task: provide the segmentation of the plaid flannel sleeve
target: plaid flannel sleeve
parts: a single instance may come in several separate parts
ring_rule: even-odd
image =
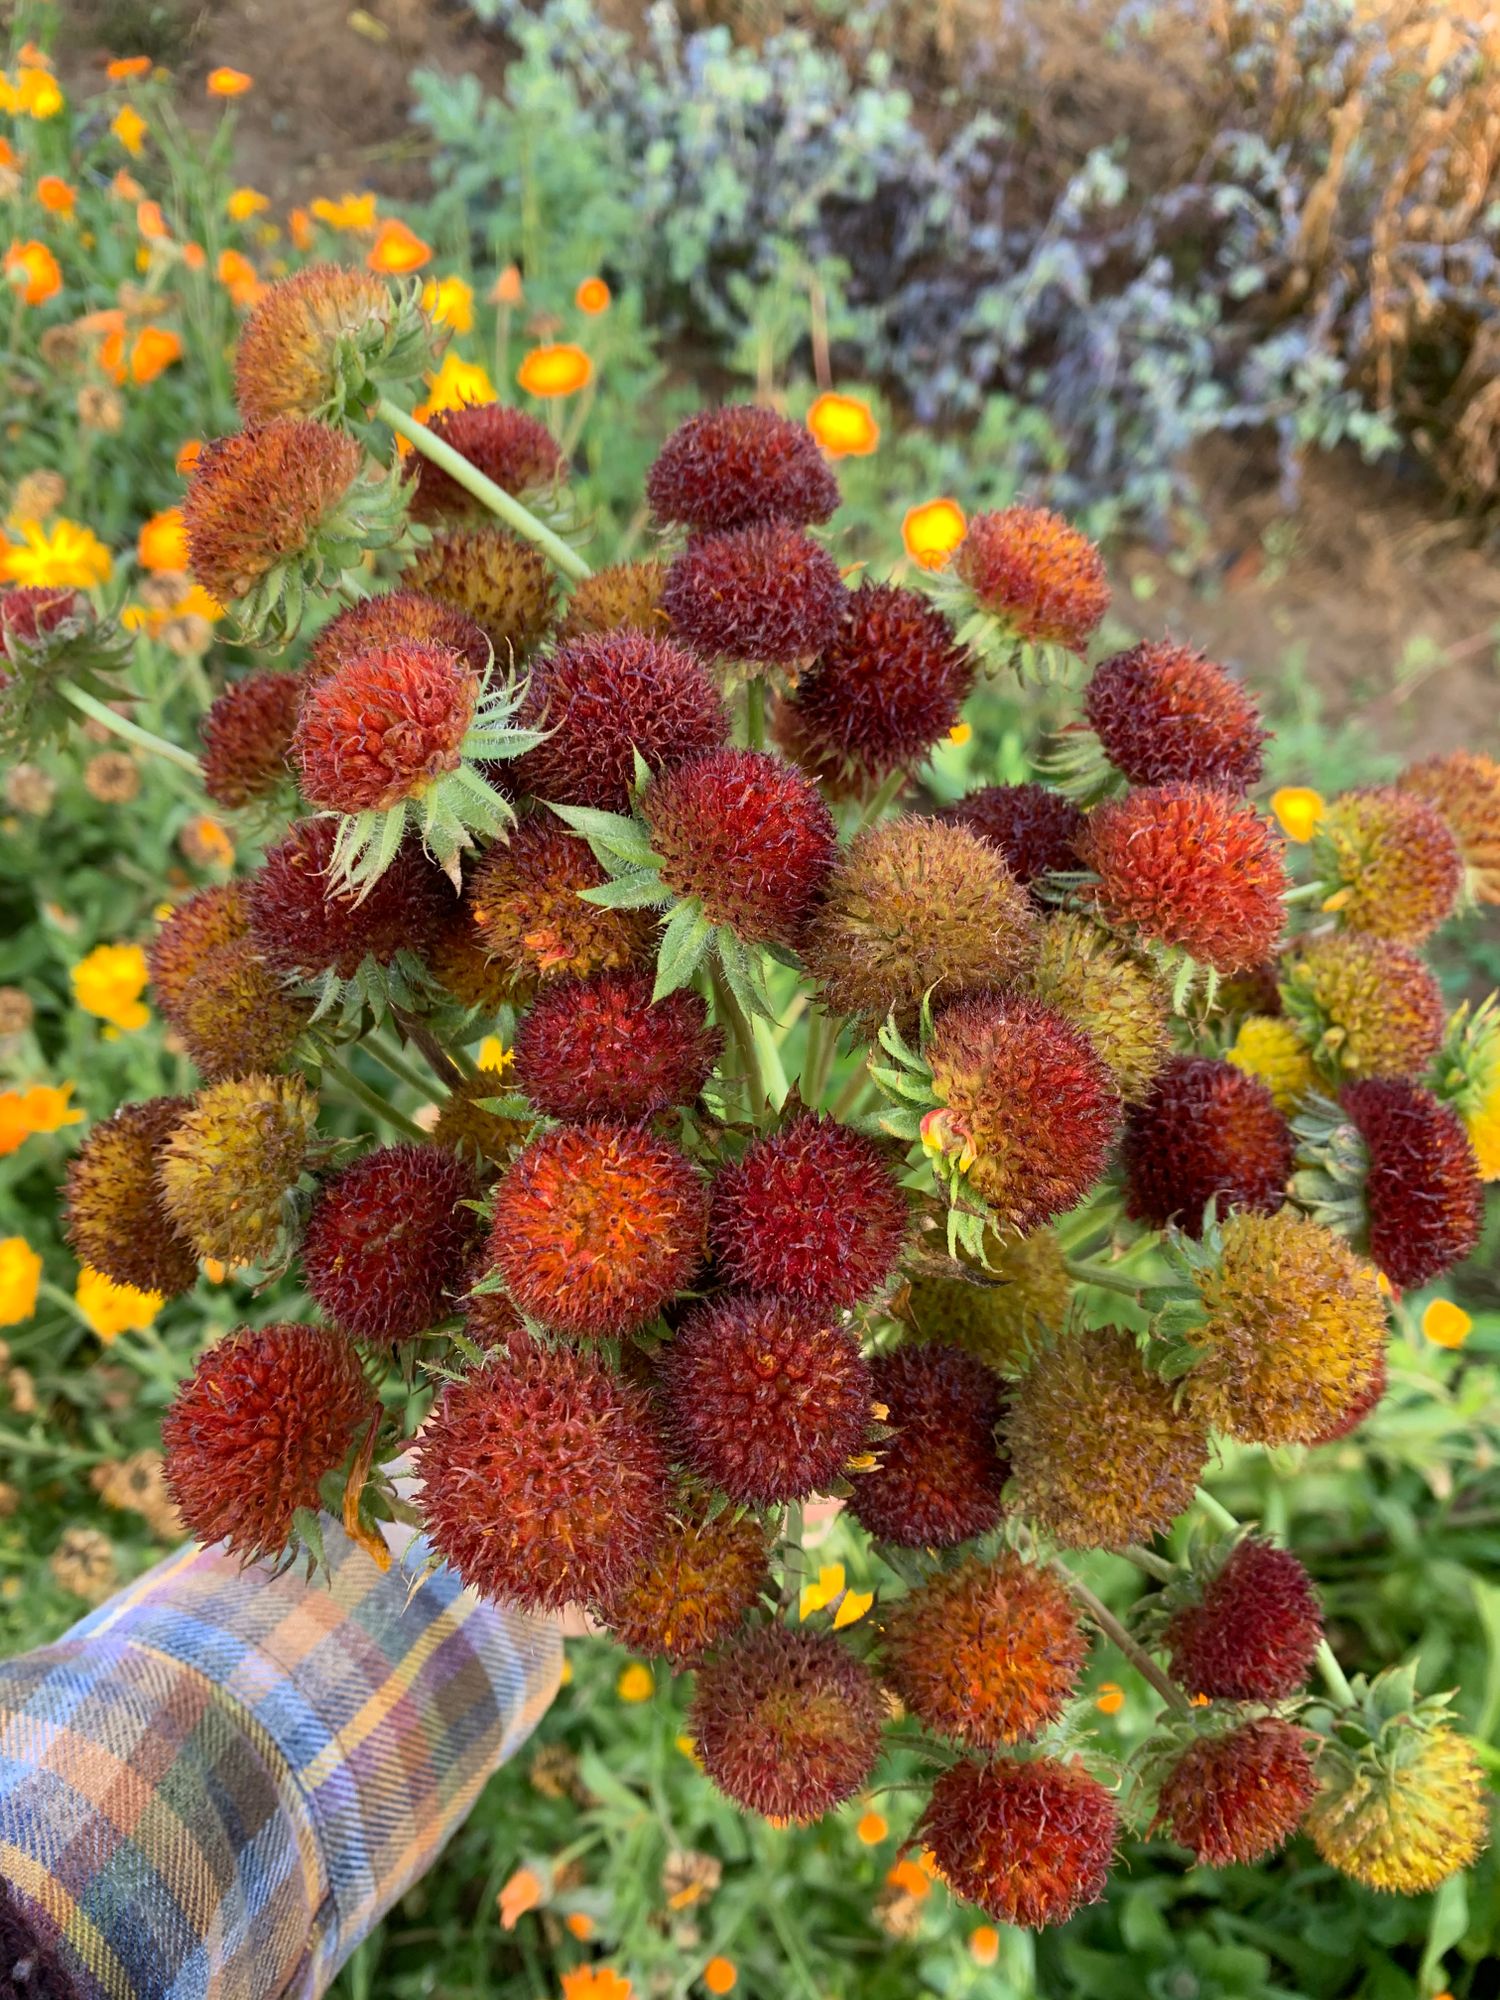
[[[481,1602],[443,1568],[410,1591],[425,1550],[385,1573],[330,1520],[323,1523],[332,1587],[193,1547],[175,1554],[48,1647],[0,1665],[0,1870],[15,1905],[84,2000],[314,2000],[362,1938],[435,1859],[496,1767],[529,1735],[559,1685],[562,1647],[555,1628]]]

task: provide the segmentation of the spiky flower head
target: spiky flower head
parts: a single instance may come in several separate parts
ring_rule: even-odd
[[[1021,505],[974,515],[948,569],[934,579],[934,593],[959,621],[959,638],[992,664],[1014,663],[1026,675],[1051,679],[1068,655],[1082,655],[1106,612],[1110,593],[1103,563],[1095,545],[1059,515],[1044,508]]]
[[[178,1231],[162,1198],[156,1172],[169,1140],[191,1105],[182,1097],[160,1097],[122,1106],[109,1119],[94,1126],[69,1164],[66,1188],[66,1235],[81,1262],[119,1284],[168,1297],[187,1291],[197,1280],[197,1262],[190,1245]]]
[[[416,1446],[423,1519],[436,1551],[480,1594],[538,1611],[609,1601],[629,1586],[657,1550],[668,1527],[668,1474],[645,1392],[589,1354],[520,1337],[463,1380],[446,1384]]]
[[[29,759],[51,742],[65,740],[79,725],[79,713],[63,690],[73,688],[102,701],[121,701],[127,691],[119,679],[129,659],[130,638],[114,626],[101,623],[87,594],[69,587],[32,585],[0,588],[0,755],[8,767]]]
[[[335,876],[336,822],[320,816],[295,822],[283,839],[270,848],[249,883],[249,923],[255,946],[271,971],[305,980],[352,981],[367,959],[380,967],[392,967],[405,953],[420,959],[456,900],[451,887],[413,841],[406,842],[369,892],[361,898],[338,885]]]
[[[875,1402],[886,1410],[892,1435],[880,1445],[877,1465],[858,1475],[849,1507],[872,1536],[904,1548],[952,1547],[994,1528],[1002,1515],[1001,1494],[1010,1468],[995,1439],[1006,1401],[1006,1384],[973,1356],[955,1349],[903,1345],[877,1357],[871,1365]]]
[[[1172,1224],[1191,1238],[1201,1237],[1210,1204],[1221,1214],[1228,1211],[1274,1212],[1284,1201],[1295,1154],[1291,1129],[1266,1084],[1231,1063],[1204,1057],[1177,1056],[1167,1063],[1147,1097],[1127,1114],[1121,1155],[1127,1175],[1127,1213],[1157,1229]]]
[[[1252,789],[1262,778],[1265,732],[1254,698],[1222,668],[1195,649],[1168,641],[1147,642],[1107,659],[1096,670],[1083,698],[1084,713],[1110,764],[1132,784],[1150,786],[1170,782],[1207,786],[1238,796]]]
[[[412,589],[396,589],[362,599],[339,612],[322,627],[308,651],[303,675],[310,686],[330,675],[343,660],[387,647],[410,643],[435,646],[458,654],[477,676],[489,668],[493,652],[489,640],[473,619],[457,607]]]
[[[544,1115],[565,1120],[616,1119],[632,1122],[693,1101],[709,1077],[722,1045],[722,1033],[709,1025],[706,1004],[696,992],[682,988],[653,1003],[651,976],[639,968],[598,973],[586,980],[559,979],[546,987],[520,1023],[515,1040],[513,1082]]]
[[[1459,1115],[1425,1089],[1400,1079],[1371,1079],[1345,1087],[1339,1106],[1360,1136],[1367,1162],[1362,1184],[1369,1255],[1393,1283],[1406,1290],[1424,1284],[1467,1256],[1477,1244],[1483,1213],[1483,1197],[1477,1159]]]
[[[568,471],[565,456],[543,423],[530,414],[498,402],[466,404],[432,414],[427,427],[492,482],[516,498],[535,495],[560,485]],[[484,506],[435,462],[423,456],[411,505],[412,518],[425,524],[489,517]]]
[[[953,727],[974,678],[974,661],[955,641],[949,621],[919,593],[897,585],[864,583],[847,597],[836,635],[796,686],[788,708],[799,760],[840,790],[877,784],[893,772],[917,766]]]
[[[674,635],[708,659],[725,659],[743,668],[804,666],[824,651],[836,636],[847,593],[837,565],[827,551],[796,526],[776,522],[694,538],[671,565],[661,599]]]
[[[472,1206],[480,1188],[472,1168],[450,1148],[425,1144],[392,1144],[372,1150],[331,1175],[316,1197],[300,1249],[308,1291],[336,1326],[354,1338],[372,1344],[414,1339],[454,1312],[483,1227]]]
[[[436,534],[410,561],[402,576],[407,588],[455,607],[484,630],[503,669],[524,661],[546,636],[555,616],[555,574],[547,558],[531,543],[492,526],[448,529]]]
[[[331,424],[365,416],[383,388],[417,382],[434,361],[439,344],[417,301],[417,287],[391,291],[382,280],[359,270],[316,263],[264,288],[239,337],[235,358],[235,391],[242,420],[248,425],[267,424],[279,417],[325,420]]]
[[[1351,791],[1335,799],[1319,820],[1309,849],[1315,874],[1324,891],[1323,909],[1336,911],[1342,926],[1407,945],[1418,945],[1455,910],[1463,880],[1463,862],[1457,839],[1439,810],[1416,792],[1379,787]]]
[[[247,640],[270,643],[290,638],[300,626],[308,594],[335,592],[359,570],[367,551],[395,546],[406,532],[402,475],[399,467],[377,483],[367,476],[365,455],[354,439],[324,423],[279,416],[264,425],[216,439],[202,449],[182,505],[193,576],[210,594],[230,609]]]
[[[754,405],[733,405],[696,412],[669,436],[648,473],[647,496],[658,524],[681,524],[700,534],[740,529],[767,522],[781,522],[803,527],[828,521],[839,503],[839,487],[808,429],[770,409]]]
[[[522,818],[506,842],[494,842],[481,857],[464,892],[480,943],[521,991],[546,978],[620,969],[645,955],[651,934],[651,918],[643,910],[602,908],[582,899],[582,892],[601,887],[609,878],[586,844],[549,813],[538,811]]]
[[[252,674],[229,685],[213,702],[201,724],[203,786],[210,799],[228,810],[238,810],[269,796],[290,779],[289,756],[303,689],[301,675],[269,671]]]
[[[1130,1332],[1113,1326],[1067,1332],[1039,1354],[1014,1388],[1003,1435],[1015,1478],[1016,1506],[1048,1536],[1064,1547],[1119,1549],[1162,1533],[1189,1504],[1207,1459],[1208,1441],[1202,1421],[1178,1408],[1174,1387],[1151,1370]]]
[[[296,1213],[296,1186],[307,1162],[317,1118],[318,1101],[300,1076],[250,1076],[218,1082],[201,1091],[170,1133],[161,1152],[157,1170],[164,1205],[176,1228],[200,1256],[231,1265],[272,1262]]]
[[[1003,1924],[1037,1929],[1064,1922],[1080,1907],[1102,1896],[1118,1833],[1118,1817],[1112,1794],[1080,1766],[1048,1756],[957,1763],[939,1777],[913,1836],[928,1847],[949,1889]]]
[[[1500,904],[1500,761],[1481,752],[1459,751],[1410,765],[1396,780],[1399,789],[1422,797],[1437,809],[1455,836],[1465,868],[1467,893],[1476,903]]]
[[[908,1204],[878,1144],[848,1127],[804,1111],[775,1132],[756,1138],[742,1159],[721,1169],[713,1184],[709,1235],[717,1268],[729,1282],[755,1291],[774,1292],[816,1308],[837,1310],[858,1304],[884,1285],[900,1256],[907,1231]]]
[[[1225,1052],[1227,1062],[1266,1085],[1277,1108],[1285,1116],[1290,1116],[1305,1096],[1315,1088],[1317,1079],[1310,1051],[1294,1022],[1279,1016],[1248,1014],[1240,1020],[1234,1041]]]
[[[1289,1699],[1304,1689],[1324,1630],[1321,1610],[1308,1572],[1292,1552],[1251,1533],[1216,1546],[1174,1592],[1161,1637],[1174,1677],[1189,1693],[1220,1700],[1270,1703]]]
[[[239,1329],[204,1352],[163,1419],[164,1476],[173,1502],[188,1531],[205,1544],[223,1541],[245,1560],[278,1554],[289,1541],[298,1509],[318,1509],[320,1481],[343,1461],[361,1428],[378,1416],[379,1404],[352,1345],[341,1335],[321,1326],[278,1323]]]
[[[201,972],[211,956],[233,942],[248,936],[248,904],[245,883],[238,881],[210,886],[183,901],[166,916],[148,948],[148,972],[154,1001],[175,1026],[175,1010],[190,982]]]
[[[857,1016],[867,1027],[877,1025],[893,1012],[903,1025],[913,1023],[926,994],[939,1003],[973,990],[1010,985],[1030,967],[1038,946],[1038,925],[1028,897],[991,845],[961,826],[908,814],[868,827],[840,859],[801,950],[832,1011]]]
[[[589,635],[629,629],[659,637],[666,633],[667,619],[661,602],[669,566],[657,558],[606,566],[578,583],[567,600],[559,637],[566,642]]]
[[[1027,990],[1083,1033],[1108,1070],[1127,1105],[1143,1098],[1167,1060],[1172,1045],[1170,993],[1149,962],[1080,912],[1059,911],[1040,926],[1040,950],[1025,979]]]
[[[162,1007],[195,1065],[205,1077],[214,1080],[276,1070],[286,1063],[313,1017],[313,999],[291,990],[261,956],[250,934],[236,937],[208,954],[173,1005]]]
[[[1318,1066],[1334,1077],[1421,1076],[1442,1041],[1445,1014],[1441,988],[1425,962],[1406,946],[1356,931],[1297,939],[1281,959],[1281,987],[1286,1016],[1300,1029]]]
[[[1340,1441],[1351,1436],[1378,1407],[1383,1400],[1389,1385],[1388,1357],[1383,1351],[1378,1358],[1367,1386],[1337,1419],[1331,1421],[1312,1442],[1316,1446]]]
[[[515,1302],[531,1317],[565,1332],[595,1338],[626,1334],[653,1318],[669,1300],[690,1284],[703,1259],[708,1192],[696,1168],[674,1145],[648,1131],[598,1122],[555,1127],[530,1141],[510,1167],[495,1195],[490,1253]]]
[[[666,1428],[674,1453],[690,1471],[743,1506],[760,1507],[804,1499],[843,1478],[849,1460],[864,1449],[870,1422],[871,1377],[853,1334],[827,1316],[771,1295],[724,1294],[696,1307],[661,1353],[660,1366]]]
[[[769,1583],[766,1529],[755,1518],[726,1509],[712,1514],[702,1500],[680,1496],[674,1506],[674,1516],[658,1549],[624,1588],[600,1606],[600,1614],[615,1638],[633,1652],[670,1659],[678,1668],[695,1665],[712,1649],[722,1644],[755,1606]]]
[[[1500,1179],[1500,997],[1492,993],[1476,1010],[1464,1002],[1447,1024],[1443,1045],[1434,1068],[1433,1085],[1436,1094],[1458,1113],[1473,1148],[1481,1178],[1486,1182]]]
[[[1004,1375],[1020,1372],[1037,1342],[1064,1325],[1073,1289],[1061,1244],[1052,1229],[1042,1228],[1012,1241],[986,1243],[984,1267],[950,1265],[943,1273],[924,1267],[911,1278],[903,1315],[919,1337],[961,1348]]]
[[[1098,805],[1089,813],[1076,845],[1081,861],[1099,878],[1086,890],[1106,921],[1149,944],[1176,950],[1222,974],[1247,970],[1268,958],[1282,930],[1287,882],[1279,837],[1255,810],[1209,788],[1175,784],[1137,790]]]
[[[954,1569],[936,1572],[897,1601],[881,1622],[881,1659],[884,1676],[909,1711],[930,1731],[974,1749],[989,1750],[1033,1736],[1059,1716],[1074,1691],[1088,1647],[1070,1593],[1054,1569],[1026,1562],[1008,1549],[988,1563],[971,1556]]]
[[[1337,1233],[1287,1207],[1275,1215],[1234,1214],[1205,1240],[1205,1254],[1193,1269],[1202,1320],[1186,1336],[1200,1356],[1187,1380],[1187,1405],[1212,1427],[1248,1442],[1274,1445],[1315,1442],[1337,1423],[1366,1388],[1384,1350],[1387,1314],[1371,1268]]]
[[[696,900],[710,926],[726,928],[744,941],[794,943],[827,880],[836,857],[836,840],[832,816],[816,788],[803,773],[774,755],[756,750],[721,749],[678,764],[655,779],[643,795],[642,808],[662,883],[676,898]]]
[[[688,1724],[704,1768],[721,1791],[741,1807],[779,1821],[811,1822],[854,1795],[866,1783],[878,1759],[885,1711],[875,1677],[832,1633],[797,1630],[773,1622],[744,1632],[700,1670]]]
[[[728,735],[728,714],[717,690],[698,658],[665,639],[627,628],[563,642],[541,662],[531,677],[523,712],[526,719],[548,733],[525,757],[518,770],[518,781],[541,800],[623,813],[629,808],[639,757],[652,773],[723,745]]]
[[[965,796],[949,809],[947,817],[970,829],[999,850],[1016,880],[1034,892],[1046,876],[1074,871],[1079,866],[1075,843],[1084,825],[1084,811],[1066,794],[1039,783],[985,786]]]
[[[1471,1864],[1483,1849],[1490,1829],[1484,1769],[1470,1742],[1453,1729],[1445,1695],[1418,1699],[1414,1689],[1414,1669],[1405,1667],[1354,1685],[1356,1709],[1337,1711],[1337,1731],[1325,1739],[1317,1768],[1321,1791],[1308,1812],[1306,1827],[1321,1858],[1347,1877],[1373,1890],[1409,1895],[1424,1893]]]
[[[1307,1731],[1284,1719],[1268,1715],[1202,1729],[1153,1760],[1162,1766],[1151,1833],[1162,1832],[1192,1852],[1199,1864],[1218,1867],[1254,1862],[1278,1850],[1295,1832],[1318,1790]]]
[[[935,1108],[922,1121],[923,1144],[951,1171],[956,1189],[972,1189],[1006,1230],[1023,1234],[1074,1208],[1099,1178],[1117,1128],[1120,1100],[1109,1072],[1087,1038],[1052,1009],[1025,997],[982,995],[959,1001],[941,1013],[925,1050]]]

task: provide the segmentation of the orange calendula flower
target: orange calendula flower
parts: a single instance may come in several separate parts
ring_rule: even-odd
[[[438,279],[429,279],[424,285],[421,297],[422,307],[433,320],[460,335],[472,331],[474,320],[472,287],[456,275]]]
[[[40,68],[50,72],[54,67],[51,57],[35,42],[28,40],[21,47],[17,53],[17,60],[20,65]]]
[[[184,266],[195,271],[205,268],[207,260],[206,253],[202,245],[194,242],[182,244],[180,252]]]
[[[61,290],[62,276],[58,261],[49,247],[37,239],[12,242],[5,255],[3,265],[5,277],[27,305],[43,305]]]
[[[75,190],[61,177],[54,175],[44,175],[36,183],[36,194],[41,206],[50,213],[62,216],[71,216],[76,208],[77,195]]]
[[[231,220],[245,221],[263,212],[270,206],[269,197],[257,190],[249,187],[238,187],[231,192],[226,201],[226,211]]]
[[[90,1328],[106,1346],[122,1332],[143,1331],[152,1324],[165,1302],[163,1295],[116,1283],[100,1272],[86,1266],[80,1270],[75,1289],[75,1302]]]
[[[958,502],[948,497],[941,497],[913,507],[906,512],[902,524],[903,543],[907,554],[920,567],[931,570],[942,569],[963,539],[967,528],[966,515]]]
[[[612,295],[609,285],[602,277],[593,276],[585,279],[579,284],[575,294],[575,304],[586,314],[596,316],[605,313],[612,302]]]
[[[0,1093],[0,1158],[16,1151],[26,1138],[38,1134],[48,1134],[81,1121],[83,1114],[69,1102],[74,1085],[70,1083],[60,1086],[35,1085],[23,1090],[10,1089]]]
[[[375,240],[366,259],[367,267],[373,271],[388,274],[406,274],[418,270],[431,260],[432,249],[415,234],[406,223],[397,218],[388,218],[380,223]]]
[[[931,1874],[915,1861],[904,1857],[896,1862],[887,1873],[886,1880],[889,1885],[899,1889],[916,1900],[922,1900],[930,1894],[932,1883]]]
[[[1422,1314],[1421,1329],[1427,1340],[1441,1347],[1455,1349],[1463,1345],[1472,1330],[1473,1322],[1469,1314],[1451,1301],[1440,1298],[1429,1303]]]
[[[148,55],[111,59],[106,68],[107,79],[114,82],[134,80],[149,74],[152,67],[152,60]]]
[[[630,1980],[619,1975],[613,1968],[597,1964],[579,1967],[561,1974],[564,2000],[632,2000],[634,1989]]]
[[[993,1926],[981,1925],[970,1934],[968,1946],[971,1957],[977,1965],[987,1968],[994,1965],[998,1958],[1001,1942],[1000,1933]]]
[[[43,1266],[41,1258],[22,1237],[16,1236],[0,1240],[0,1327],[16,1326],[35,1314]]]
[[[655,1691],[654,1678],[649,1667],[637,1662],[626,1666],[620,1675],[617,1684],[617,1693],[620,1699],[628,1703],[638,1703],[649,1700]]]
[[[144,139],[149,128],[147,122],[130,104],[122,105],[111,121],[110,130],[133,158],[142,154]]]
[[[540,1907],[545,1899],[544,1885],[536,1872],[528,1867],[523,1866],[514,1873],[501,1888],[497,1898],[497,1903],[501,1927],[507,1931],[513,1930],[522,1916]]]
[[[875,1846],[885,1840],[890,1830],[885,1816],[872,1809],[866,1811],[858,1821],[855,1829],[858,1840],[864,1845]]]
[[[170,232],[160,205],[154,200],[147,199],[139,202],[136,211],[136,224],[141,236],[149,241],[159,241],[170,237]]]
[[[595,1926],[592,1918],[583,1912],[572,1912],[563,1917],[564,1925],[571,1936],[582,1942],[587,1942],[594,1934]]]
[[[22,540],[18,543],[0,543],[0,580],[22,585],[65,588],[88,589],[108,582],[112,566],[110,551],[88,528],[60,516],[45,527],[35,519],[23,519],[14,525]]]
[[[155,572],[185,572],[188,567],[188,544],[181,507],[172,507],[152,516],[142,527],[138,536],[137,553],[142,567]]]
[[[127,169],[119,168],[111,181],[109,191],[114,198],[133,203],[140,201],[144,195],[144,190],[141,185]]]
[[[182,356],[183,348],[180,336],[173,331],[148,324],[137,333],[130,349],[129,371],[131,380],[142,387],[153,381]]]
[[[491,303],[513,307],[521,303],[523,298],[523,285],[520,269],[514,264],[510,264],[499,274],[489,295]]]
[[[337,230],[360,233],[373,230],[376,226],[376,197],[373,193],[355,194],[350,193],[335,200],[320,197],[313,200],[310,205],[312,216]]]
[[[808,411],[806,425],[823,450],[831,457],[870,455],[877,448],[880,435],[879,425],[868,405],[859,398],[828,392],[819,396]]]
[[[174,463],[175,469],[179,475],[186,476],[190,474],[199,461],[204,446],[201,439],[194,438],[186,441],[179,447]]]
[[[179,837],[180,844],[193,860],[202,865],[214,865],[226,868],[232,867],[235,857],[233,842],[224,827],[217,820],[201,814],[187,823]]]
[[[19,163],[19,158],[9,140],[0,135],[0,169],[16,170]]]
[[[1271,810],[1286,838],[1299,845],[1308,842],[1326,813],[1326,804],[1321,794],[1309,787],[1281,787],[1273,793],[1270,802]]]
[[[260,295],[262,288],[254,266],[244,254],[234,249],[226,249],[220,253],[217,263],[217,276],[237,308],[246,308],[253,305]]]
[[[297,250],[305,252],[311,249],[315,240],[315,233],[308,210],[295,206],[288,214],[287,222],[288,232],[293,245]]]
[[[1117,1683],[1105,1682],[1100,1685],[1095,1705],[1103,1714],[1112,1715],[1117,1713],[1123,1708],[1125,1701],[1124,1691]]]
[[[562,397],[576,393],[589,383],[593,374],[592,362],[584,350],[572,343],[538,346],[525,356],[517,373],[518,384],[524,391],[540,398]]]
[[[150,1013],[140,997],[149,979],[145,954],[138,945],[100,944],[70,970],[76,1003],[85,1011],[122,1030],[135,1030],[146,1026]]]
[[[242,95],[252,87],[253,78],[244,72],[229,66],[219,66],[210,72],[206,80],[206,91],[212,96],[229,99]]]
[[[707,1962],[703,1974],[703,1982],[708,1991],[715,1996],[723,1996],[729,1994],[737,1984],[738,1976],[737,1969],[732,1961],[723,1955],[716,1955]]]

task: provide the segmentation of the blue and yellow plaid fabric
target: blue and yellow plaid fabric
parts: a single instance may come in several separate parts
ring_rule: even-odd
[[[332,1587],[192,1547],[170,1558],[47,1648],[0,1665],[0,1874],[35,1933],[50,1941],[80,2000],[315,2000],[365,1934],[433,1861],[468,1812],[489,1775],[529,1734],[558,1687],[562,1652],[556,1629],[482,1603],[440,1568],[411,1593],[411,1574],[382,1570],[331,1521],[323,1523]],[[426,1553],[418,1543],[405,1567],[417,1573]]]

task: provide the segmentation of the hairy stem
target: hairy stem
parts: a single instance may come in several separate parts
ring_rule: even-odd
[[[746,686],[746,718],[747,746],[753,750],[764,750],[766,739],[766,689],[764,680],[758,676],[749,681]]]
[[[122,716],[86,692],[65,681],[58,684],[58,692],[75,708],[126,742],[173,763],[192,774],[201,784],[202,772],[199,760],[189,752]]]
[[[802,1066],[800,1095],[804,1104],[815,1110],[821,1106],[837,1038],[835,1029],[822,1008],[814,1004],[808,1010],[808,1037]]]
[[[1208,1491],[1200,1487],[1196,1493],[1196,1502],[1215,1524],[1227,1532],[1237,1533],[1243,1524]]]
[[[462,1086],[466,1079],[463,1071],[427,1025],[403,1009],[392,1007],[393,1015],[404,1037],[420,1049],[438,1077],[449,1091]]]
[[[1191,1713],[1187,1698],[1125,1627],[1091,1591],[1069,1572],[1066,1579],[1076,1599],[1092,1621],[1161,1697],[1166,1707],[1180,1714]]]
[[[451,446],[384,396],[380,398],[374,413],[429,460],[439,466],[517,534],[540,548],[565,575],[578,582],[592,575],[590,567],[569,544],[525,506],[483,474]]]
[[[432,1095],[432,1079],[425,1076],[396,1050],[390,1047],[378,1036],[370,1035],[365,1038],[361,1046],[396,1079],[405,1083],[426,1097]]]
[[[728,1032],[738,1057],[749,1098],[749,1111],[753,1120],[760,1121],[769,1100],[759,1051],[751,1024],[718,967],[715,963],[710,968],[710,980],[720,1021]]]
[[[1115,1268],[1089,1260],[1064,1258],[1064,1267],[1068,1275],[1078,1283],[1106,1290],[1129,1298],[1139,1303],[1145,1287],[1141,1281]]]
[[[423,1141],[427,1137],[418,1126],[354,1073],[340,1058],[330,1055],[323,1059],[322,1067],[325,1075],[334,1078],[344,1092],[375,1117],[408,1139]]]
[[[1170,1583],[1176,1580],[1179,1574],[1179,1566],[1138,1545],[1131,1545],[1121,1552],[1125,1558],[1146,1574],[1161,1582]]]
[[[878,821],[900,793],[906,782],[907,774],[904,769],[898,769],[886,778],[861,811],[853,830],[855,836]]]
[[[783,1575],[780,1605],[785,1609],[798,1601],[802,1584],[805,1579],[805,1566],[803,1545],[804,1515],[802,1503],[795,1501],[788,1504],[781,1542],[783,1561]]]

